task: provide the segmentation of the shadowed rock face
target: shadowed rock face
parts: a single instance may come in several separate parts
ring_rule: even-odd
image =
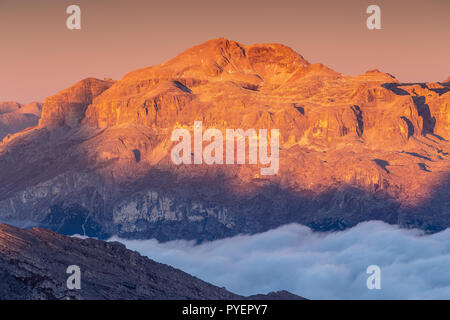
[[[312,64],[286,46],[276,44],[244,45],[224,39],[216,39],[192,48],[160,65],[133,71],[117,82],[87,79],[46,100],[40,127],[13,136],[0,144],[0,219],[12,223],[32,223],[68,234],[78,233],[101,237],[117,234],[123,237],[139,238],[211,240],[243,233],[261,232],[286,223],[297,222],[319,230],[338,230],[353,226],[359,222],[374,219],[435,232],[450,226],[449,168],[450,164],[450,87],[447,82],[408,84],[400,83],[391,75],[374,69],[354,78],[342,75],[320,64]],[[170,161],[171,133],[176,128],[192,129],[195,120],[203,121],[203,129],[280,129],[280,170],[276,176],[260,176],[260,165],[175,165]]]
[[[52,232],[41,229],[23,230],[0,223],[0,299],[163,299],[243,299],[243,297],[232,293],[195,278],[182,271],[163,264],[158,263],[127,249],[122,244],[115,242],[107,242],[90,239],[71,238]],[[67,279],[70,275],[66,273],[67,268],[72,265],[80,266],[81,276],[81,290],[69,290],[66,285]],[[297,296],[284,291],[267,295],[257,295],[262,299],[302,299]]]

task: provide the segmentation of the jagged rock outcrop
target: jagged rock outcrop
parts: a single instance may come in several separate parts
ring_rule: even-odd
[[[146,258],[117,242],[107,242],[91,239],[72,238],[41,229],[26,230],[0,224],[0,300],[6,299],[45,300],[68,299],[86,300],[121,299],[156,299],[160,300],[175,299],[205,299],[226,300],[246,298],[205,282],[182,271]],[[67,281],[72,273],[67,274],[68,266],[78,266],[80,270],[80,289],[68,290]],[[303,299],[300,297],[283,291],[264,295],[257,295],[258,299]]]
[[[0,219],[16,223],[32,223],[70,234],[79,233],[104,237],[114,234],[133,238],[184,239],[208,240],[244,233],[260,232],[287,223],[298,222],[319,230],[338,230],[353,226],[359,222],[376,219],[435,232],[450,226],[449,170],[450,166],[450,84],[445,82],[411,84],[401,83],[390,74],[375,69],[354,77],[340,74],[320,64],[310,64],[301,56],[285,46],[273,44],[248,46],[224,39],[215,39],[190,49],[164,64],[134,71],[115,83],[88,79],[46,100],[40,127],[16,136],[0,145]],[[280,129],[280,169],[275,176],[261,176],[260,165],[174,165],[170,159],[172,131],[176,128],[192,129],[195,120],[201,120],[205,129]]]
[[[37,125],[40,117],[42,108],[42,104],[35,102],[30,103],[25,105],[14,102],[0,102],[0,141],[7,136],[23,130],[27,128],[32,127]]]
[[[54,127],[63,126],[74,127],[78,126],[81,121],[84,117],[85,109],[91,104],[93,99],[111,86],[115,82],[107,80],[100,80],[93,78],[87,78],[64,90],[55,95],[45,99],[42,116],[39,122],[39,126],[44,127]]]

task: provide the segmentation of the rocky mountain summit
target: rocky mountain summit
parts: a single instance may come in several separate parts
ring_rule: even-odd
[[[100,240],[72,238],[41,229],[26,230],[0,224],[0,300],[22,299],[43,300],[70,299],[84,300],[113,299],[152,299],[165,300],[169,299],[224,300],[242,299],[246,298],[210,284],[172,267],[151,260],[125,248],[125,246],[117,242],[105,242]],[[80,289],[68,290],[67,281],[71,274],[67,272],[68,266],[80,267]],[[284,290],[266,295],[252,296],[248,299],[303,299]]]
[[[189,49],[163,64],[133,71],[117,82],[87,79],[45,100],[39,126],[6,138],[0,146],[0,220],[16,224],[39,225],[62,233],[106,237],[113,235],[132,238],[182,239],[210,240],[239,234],[260,232],[288,223],[297,222],[318,230],[342,230],[363,221],[376,220],[437,232],[450,226],[450,83],[401,83],[393,76],[375,69],[354,77],[343,75],[321,64],[312,64],[288,47],[278,44],[245,45],[225,39],[215,39]],[[175,128],[193,129],[194,121],[202,121],[204,129],[280,129],[280,169],[275,176],[260,176],[260,165],[175,165],[169,156],[172,148],[171,134]]]

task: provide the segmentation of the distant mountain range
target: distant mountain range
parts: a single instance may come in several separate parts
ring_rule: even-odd
[[[130,238],[155,238],[162,241],[177,239],[211,240],[243,233],[261,232],[288,223],[297,222],[318,230],[341,230],[366,220],[381,220],[406,227],[413,227],[435,232],[450,227],[450,82],[426,83],[401,83],[392,75],[375,70],[353,77],[340,74],[321,64],[311,64],[291,49],[279,44],[245,45],[225,39],[215,39],[189,49],[163,64],[131,72],[119,81],[85,79],[45,100],[39,125],[6,137],[0,147],[0,220],[19,225],[38,225],[66,234],[82,234],[104,238],[113,235]],[[259,165],[175,165],[169,156],[172,148],[171,134],[175,128],[193,129],[194,121],[202,121],[204,129],[280,129],[280,170],[275,176],[261,176]]]
[[[9,134],[12,134],[37,125],[40,117],[41,116],[42,104],[35,102],[24,105],[20,104],[16,102],[0,102],[0,141]]]
[[[249,299],[303,299],[286,291],[275,292],[264,295],[257,295],[246,298],[210,284],[172,267],[158,263],[127,249],[122,244],[115,242],[107,242],[91,239],[72,238],[41,229],[24,230],[6,225],[0,223],[0,300],[11,299],[53,300],[72,299],[82,300],[115,299],[152,299],[165,300],[169,299],[224,300]],[[68,290],[67,280],[71,274],[66,272],[69,266],[79,266],[81,289]]]

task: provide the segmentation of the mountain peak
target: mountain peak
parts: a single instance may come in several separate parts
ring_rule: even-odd
[[[363,79],[364,81],[387,82],[398,82],[398,80],[392,75],[388,73],[381,71],[378,69],[372,69],[365,72],[365,73],[358,76],[355,78]]]
[[[58,130],[35,130],[0,145],[0,195],[0,218],[4,220],[19,217],[24,221],[36,221],[47,227],[95,236],[115,235],[157,238],[164,241],[180,238],[209,240],[247,232],[261,232],[280,223],[298,222],[322,230],[340,229],[372,218],[430,229],[449,227],[449,222],[437,214],[429,215],[418,206],[433,200],[433,192],[448,171],[449,140],[448,95],[440,84],[400,84],[389,75],[376,70],[354,77],[340,75],[320,64],[310,65],[289,47],[275,44],[244,45],[225,39],[215,39],[187,50],[168,62],[149,68],[134,71],[115,83],[94,79],[86,79],[46,100],[41,124],[59,125]],[[202,121],[202,129],[213,128],[225,133],[229,129],[279,129],[280,161],[278,175],[263,179],[259,175],[261,166],[249,165],[176,166],[171,160],[172,148],[171,134],[177,127],[193,130],[194,121]],[[280,199],[280,203],[254,197],[271,187]],[[255,225],[254,215],[246,216],[241,212],[252,212],[261,207],[261,224]],[[418,207],[411,219],[400,207]],[[437,201],[435,212],[445,211],[445,202]],[[354,211],[354,202],[346,202],[347,195],[362,205]],[[165,209],[160,203],[174,203],[174,211]],[[65,213],[74,211],[74,219],[65,219]],[[208,203],[215,203],[215,210],[209,211]],[[279,204],[293,202],[292,209]],[[336,212],[346,214],[344,223]],[[193,203],[187,207],[179,197]],[[339,200],[329,205],[330,196]],[[381,193],[385,201],[373,196]],[[324,210],[318,217],[315,212]]]
[[[285,59],[292,59],[292,61],[301,65],[309,65],[309,62],[291,48],[285,45],[277,43],[269,43],[245,45],[235,41],[224,38],[215,38],[217,39],[212,39],[185,51],[186,52],[191,51],[196,51],[201,54],[205,48],[209,48],[221,54],[225,52],[232,52],[237,49],[243,53],[243,56],[251,55],[256,53],[256,50],[261,56],[261,53],[270,54],[265,56],[264,62],[269,63],[273,63],[281,57]],[[238,56],[242,58],[242,55]]]
[[[237,63],[236,67],[240,66],[246,66],[254,70],[257,64],[274,65],[285,68],[303,66],[309,65],[309,62],[305,60],[302,56],[289,47],[282,44],[274,43],[245,45],[235,41],[222,38],[216,38],[208,41],[202,44],[192,47],[181,54],[176,58],[183,58],[188,57],[193,54],[197,55],[200,59],[211,58],[221,66],[229,64]],[[246,71],[245,67],[241,70],[235,71]]]
[[[280,75],[288,76],[301,68],[309,66],[309,62],[291,48],[281,44],[264,44],[244,45],[238,42],[222,38],[217,38],[202,43],[186,50],[174,58],[160,65],[149,67],[131,72],[124,77],[123,81],[131,81],[160,78],[186,78],[202,80],[210,80],[218,77],[223,80],[239,78],[241,76],[255,76],[266,82],[275,82],[274,77],[278,79]]]

